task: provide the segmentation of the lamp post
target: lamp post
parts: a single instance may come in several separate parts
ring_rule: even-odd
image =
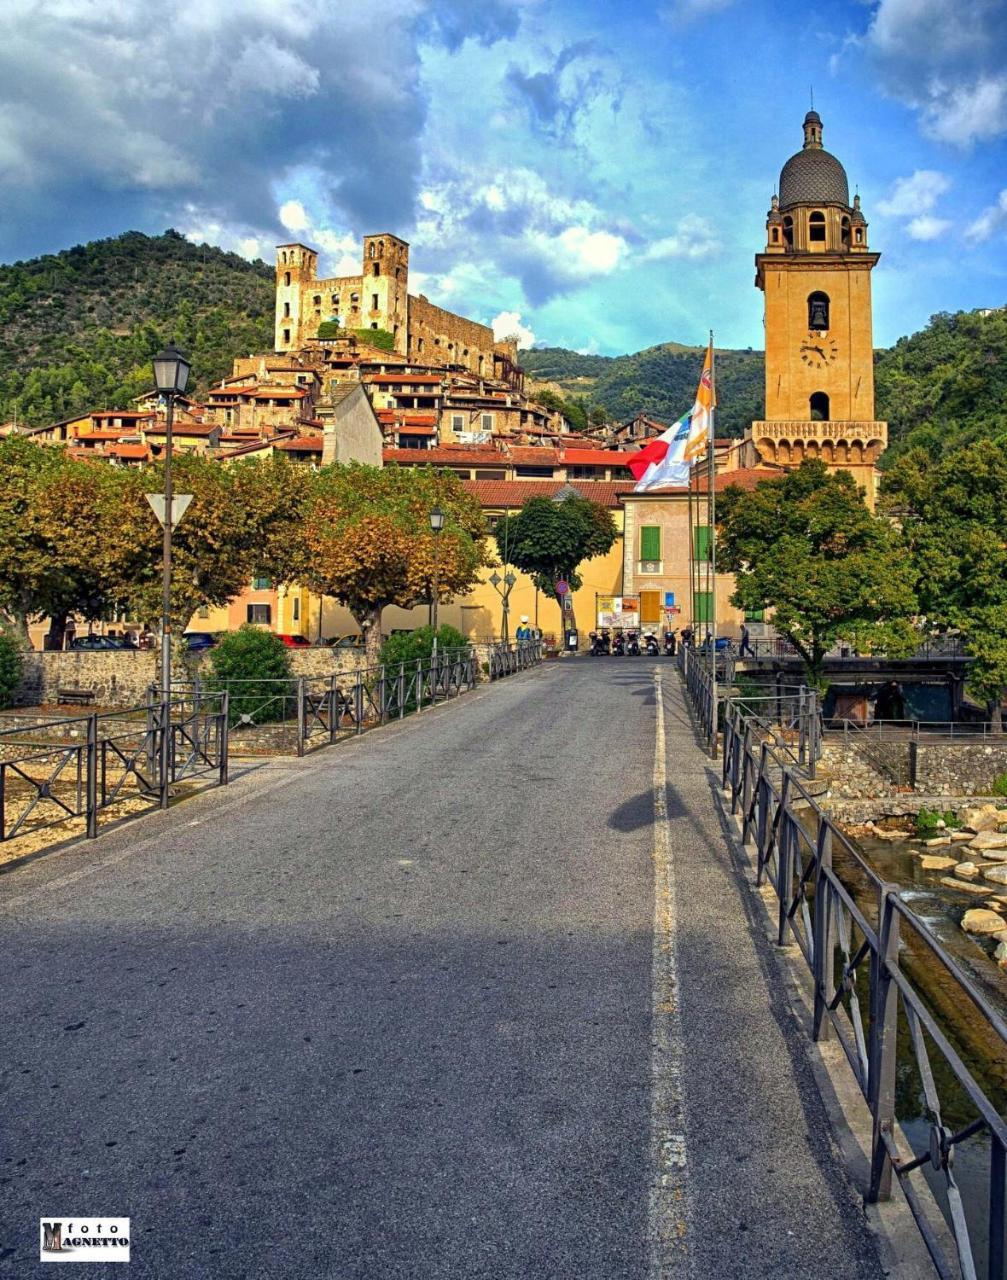
[[[162,738],[162,807],[167,807],[168,793],[167,779],[170,766],[171,624],[171,572],[173,512],[172,466],[174,405],[176,397],[184,392],[188,382],[190,363],[172,342],[167,347],[152,358],[155,386],[166,402],[166,419],[162,564],[161,669],[161,686],[166,722]]]
[[[433,541],[434,553],[431,610],[433,637],[432,658],[436,666],[438,647],[437,637],[438,617],[439,573],[439,536],[444,527],[445,515],[437,506],[431,510],[429,518],[430,527],[434,537]]]
[[[488,581],[494,588],[500,596],[502,601],[502,639],[504,643],[509,643],[509,598],[511,591],[517,580],[516,575],[508,570],[502,578],[495,572],[489,577]]]

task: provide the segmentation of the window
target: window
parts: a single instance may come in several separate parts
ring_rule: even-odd
[[[421,336],[417,340],[417,351],[422,353],[424,345],[424,340]]]
[[[847,250],[850,246],[850,222],[849,218],[844,216],[841,223],[841,236],[843,247]]]
[[[284,285],[289,287],[291,283],[291,273],[288,271],[284,273]]]
[[[372,296],[372,310],[379,310],[379,295],[375,292]]]
[[[380,265],[376,260],[373,264],[372,271],[374,277],[378,277],[380,274]]]
[[[300,606],[301,602],[299,597],[295,596],[292,603],[292,620],[296,622],[300,620]]]
[[[712,604],[713,598],[713,592],[695,592],[693,596],[693,623],[711,623],[713,618]]]
[[[451,419],[451,424],[452,430],[457,431],[463,430],[465,424],[464,415],[460,414],[452,414]]]
[[[288,328],[283,330],[283,340],[285,344],[290,344],[291,338],[291,330]]]
[[[290,306],[290,302],[285,302],[284,307],[283,314],[285,318],[289,318],[291,313]]]
[[[196,617],[201,620],[208,620],[210,616],[210,611],[209,607],[204,605],[197,610]]]
[[[320,307],[321,303],[321,295],[314,295],[313,299],[313,303],[316,307]]]
[[[504,480],[506,477],[506,472],[502,469],[476,469],[474,477],[478,480]]]
[[[694,560],[704,561],[709,559],[711,547],[710,526],[696,526],[693,531],[693,556]]]
[[[856,229],[856,243],[859,244],[863,243],[863,232],[861,228]]]
[[[829,421],[830,406],[829,397],[825,392],[817,392],[811,395],[809,403],[810,411],[810,417],[812,421]]]
[[[661,530],[659,526],[643,526],[641,530],[640,543],[640,557],[642,561],[661,561]]]
[[[377,330],[378,328],[378,324],[375,320],[373,323],[372,321],[371,326],[370,326],[372,330]]]
[[[830,328],[830,301],[827,294],[817,291],[810,294],[808,298],[808,329],[826,331]]]
[[[247,622],[250,624],[269,625],[271,622],[271,604],[247,604]]]
[[[745,610],[745,622],[761,623],[765,621],[765,609],[758,610]]]
[[[786,246],[793,247],[794,238],[793,233],[793,218],[787,215],[784,219],[783,234]]]
[[[485,431],[492,431],[494,426],[494,415],[491,413],[483,413],[481,416],[481,429]]]
[[[515,469],[516,476],[522,478],[551,478],[553,474],[553,466],[541,466],[529,465],[527,466],[517,466]]]
[[[353,292],[350,296],[351,303],[359,303],[359,293]]]
[[[779,243],[779,227],[773,226],[771,233],[771,240],[773,244]]]
[[[257,591],[270,590],[272,585],[270,577],[257,576],[252,579],[252,589]]]
[[[825,214],[816,211],[811,214],[809,220],[809,238],[811,242],[824,242],[826,237]]]

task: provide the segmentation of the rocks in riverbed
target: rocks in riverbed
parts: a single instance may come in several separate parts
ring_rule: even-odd
[[[991,887],[987,885],[972,883],[963,879],[945,876],[940,878],[939,883],[949,888],[978,897],[989,897],[993,891]]]
[[[1007,821],[1007,814],[992,804],[984,804],[980,806],[964,808],[959,815],[965,827],[970,831],[977,834],[989,831],[996,831],[1001,822]]]
[[[951,839],[947,836],[934,837],[923,842],[925,847],[930,848],[942,846],[947,846],[951,844]]]
[[[973,833],[965,831],[952,831],[950,834],[950,838],[952,842],[971,842],[974,838]]]
[[[984,908],[973,908],[966,911],[962,920],[962,927],[967,932],[982,935],[995,934],[1001,932],[1004,927],[1004,920],[997,912]]]
[[[991,850],[1007,850],[1007,833],[989,830],[976,834],[969,844],[970,850],[986,851]]]
[[[979,875],[979,868],[973,861],[964,861],[957,864],[954,869],[955,876],[965,879],[973,879]]]
[[[923,855],[921,859],[921,868],[925,871],[937,871],[950,869],[956,865],[957,860],[953,857],[938,855]]]
[[[994,958],[1001,967],[1007,968],[1007,940],[998,942],[994,954]]]
[[[983,878],[998,885],[1007,885],[1007,864],[1001,864],[990,866],[988,865],[983,868]]]

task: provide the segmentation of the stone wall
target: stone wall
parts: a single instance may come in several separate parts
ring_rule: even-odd
[[[893,779],[864,757],[859,749],[842,739],[825,740],[822,745],[822,753],[818,768],[820,776],[828,779],[830,795],[838,799],[860,800],[888,796],[894,793]],[[905,753],[908,758],[908,743],[905,743]]]
[[[139,705],[145,701],[147,687],[157,679],[157,654],[153,651],[93,651],[71,650],[63,652],[32,652],[25,655],[22,679],[13,701],[15,706],[28,706],[57,704],[59,688],[93,691],[95,706],[120,707]]]
[[[489,377],[493,375],[494,338],[492,329],[431,304],[423,295],[409,296],[409,354],[428,364],[458,364]]]
[[[907,781],[908,789],[917,795],[956,797],[989,793],[996,779],[1007,771],[1007,742],[913,742],[885,741],[883,750]],[[890,774],[878,767],[853,740],[825,738],[819,770],[829,781],[830,792],[836,799],[855,800],[889,797],[899,793]]]

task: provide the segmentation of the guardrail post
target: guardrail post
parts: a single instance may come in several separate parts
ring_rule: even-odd
[[[297,757],[303,757],[305,750],[305,741],[307,729],[306,716],[306,687],[305,676],[297,677],[296,688],[297,744],[296,751]]]
[[[798,714],[798,733],[799,737],[798,754],[798,763],[802,766],[806,766],[807,760],[807,735],[806,714],[807,692],[806,686],[801,685],[799,691]]]
[[[814,998],[813,1039],[817,1041],[829,1038],[830,1023],[826,1015],[826,1009],[834,994],[833,970],[832,905],[832,887],[826,873],[832,870],[832,830],[826,818],[820,816],[816,848],[815,888],[813,927]]]
[[[378,677],[380,694],[379,700],[380,724],[385,725],[388,719],[387,676],[387,668],[385,664],[381,664]]]
[[[897,886],[883,882],[879,888],[878,952],[871,957],[871,983],[873,996],[869,1054],[868,1100],[872,1116],[872,1148],[870,1184],[867,1199],[870,1203],[889,1200],[891,1193],[892,1166],[884,1140],[893,1133],[897,1048],[896,1043],[898,990],[891,978],[891,971],[898,966],[899,916],[893,902],[897,895]]]
[[[404,661],[400,663],[400,669],[398,679],[398,688],[399,716],[400,720],[404,718],[405,714],[405,665]]]
[[[229,778],[229,691],[225,690],[221,696],[219,747],[219,786],[228,785]]]
[[[98,713],[93,713],[87,717],[86,744],[86,785],[85,789],[86,799],[86,834],[88,838],[96,838],[98,834]]]
[[[991,1136],[989,1216],[989,1245],[988,1274],[991,1280],[1001,1280],[1007,1271],[1004,1240],[1005,1234],[1005,1218],[1007,1214],[1007,1152],[996,1135]]]
[[[363,680],[362,673],[358,670],[356,677],[354,693],[354,706],[355,734],[359,736],[363,731]]]
[[[422,658],[416,658],[415,682],[416,696],[416,708],[418,714],[422,710],[423,702],[423,662]]]
[[[157,715],[156,708],[157,690],[155,685],[151,684],[146,691],[146,746],[147,766],[149,775],[152,780],[156,773],[158,756],[157,743]]]
[[[792,886],[793,872],[793,843],[794,837],[792,826],[794,820],[790,812],[790,771],[784,768],[781,796],[781,815],[777,839],[777,875],[778,919],[777,944],[781,947],[787,945],[787,932],[789,916],[789,903]]]
[[[171,702],[170,697],[165,698],[162,693],[160,709],[160,808],[165,811],[169,806],[172,763],[172,746]]]
[[[337,737],[341,712],[340,694],[339,693],[337,676],[334,672],[329,679],[328,702],[328,718],[329,740],[330,744],[336,741]]]
[[[819,696],[818,691],[813,689],[810,693],[809,716],[809,747],[808,776],[813,780],[816,776],[816,768],[820,753],[820,739],[819,710],[818,706]]]

